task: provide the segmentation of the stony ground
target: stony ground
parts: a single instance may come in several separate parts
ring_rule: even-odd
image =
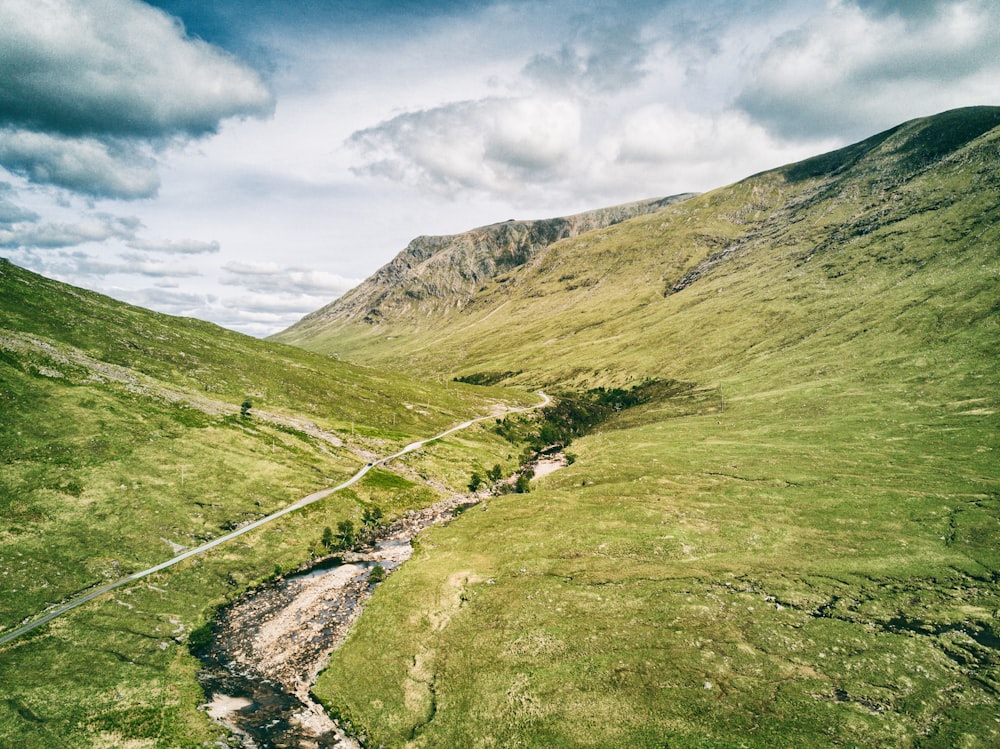
[[[422,510],[410,512],[387,528],[374,548],[344,555],[343,564],[328,567],[322,561],[311,570],[279,580],[238,599],[219,615],[215,646],[224,653],[228,670],[250,680],[274,682],[299,702],[287,720],[295,726],[301,747],[357,747],[358,743],[346,735],[311,697],[310,689],[331,653],[343,640],[375,586],[369,582],[369,572],[376,564],[391,572],[412,554],[411,540],[423,529],[452,518],[458,509],[478,502],[478,497],[457,495]],[[211,716],[231,729],[246,745],[252,745],[252,738],[243,730],[242,721],[249,716],[239,712],[253,705],[253,701],[216,691],[206,708]]]

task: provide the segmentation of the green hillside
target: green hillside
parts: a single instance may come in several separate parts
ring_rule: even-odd
[[[531,494],[500,497],[427,535],[412,562],[386,582],[316,688],[322,699],[368,732],[371,745],[427,747],[774,747],[778,746],[985,747],[1000,744],[996,707],[1000,689],[1000,234],[1000,109],[981,106],[916,120],[842,150],[760,175],[633,220],[553,244],[479,288],[467,303],[435,318],[372,316],[367,323],[328,311],[326,327],[292,328],[285,336],[318,351],[412,371],[573,391],[654,380],[690,383],[695,409],[668,398],[624,411],[572,445],[574,464],[537,482]]]
[[[878,357],[936,345],[936,337],[922,334],[930,315],[949,314],[937,324],[982,340],[965,322],[981,306],[988,312],[996,281],[982,265],[995,259],[997,188],[996,158],[1000,109],[984,107],[957,111],[907,124],[840,151],[760,175],[633,220],[556,243],[481,288],[468,303],[428,322],[416,315],[371,315],[382,322],[364,322],[331,304],[322,327],[311,316],[279,336],[316,351],[336,351],[346,359],[432,373],[525,372],[514,380],[590,384],[665,375],[715,384],[735,368],[764,368],[774,352],[782,355],[773,375],[786,379],[789,360],[804,361],[848,336],[858,352],[870,341]],[[955,310],[940,309],[954,298]]]
[[[308,315],[291,328],[272,337],[276,340],[299,345],[319,336],[326,340],[336,340],[336,334],[331,338],[331,324],[338,332],[345,323],[382,327],[388,324],[404,323],[412,329],[433,328],[452,311],[463,308],[489,282],[536,257],[557,241],[614,225],[635,217],[648,214],[691,197],[684,195],[640,201],[586,212],[567,217],[527,221],[510,220],[455,235],[418,237],[392,261],[367,280],[334,302]]]
[[[149,567],[354,474],[367,461],[474,416],[486,415],[497,402],[533,402],[536,397],[453,384],[421,384],[294,348],[260,341],[202,322],[161,315],[61,284],[0,260],[0,635],[77,593]],[[295,568],[316,552],[323,528],[357,516],[375,497],[389,517],[437,498],[441,490],[428,488],[411,472],[396,482],[407,489],[389,497],[370,480],[194,559],[119,590],[0,647],[0,747],[201,746],[225,733],[196,708],[202,698],[194,676],[198,662],[187,651],[187,638],[217,604],[280,570]],[[507,447],[495,434],[444,441],[419,458],[423,473],[461,488],[466,481],[469,455],[506,455]]]
[[[375,747],[989,747],[999,745],[1000,651],[1000,216],[1000,109],[982,106],[907,123],[856,145],[626,220],[612,210],[598,229],[554,241],[559,224],[486,227],[487,249],[466,237],[424,241],[395,267],[411,295],[382,275],[278,337],[315,351],[251,339],[202,322],[158,315],[0,264],[0,635],[73,594],[154,564],[343,479],[367,461],[504,403],[535,402],[517,393],[540,387],[559,395],[575,430],[572,465],[532,483],[530,492],[499,496],[422,536],[413,558],[385,581],[315,689]],[[381,471],[343,493],[87,605],[0,647],[0,747],[200,747],[225,741],[205,714],[187,638],[221,602],[317,553],[321,531],[377,502],[390,517],[462,487],[496,462],[511,471],[535,422],[487,423],[408,455],[391,478]],[[466,385],[453,379],[519,386],[514,390]],[[539,434],[559,435],[554,416]]]

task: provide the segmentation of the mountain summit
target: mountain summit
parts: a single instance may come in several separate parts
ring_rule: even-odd
[[[546,245],[525,262],[484,279],[465,302],[426,315],[416,310],[357,318],[335,303],[324,326],[292,329],[306,346],[433,377],[544,386],[579,433],[609,397],[613,409],[594,431],[572,438],[572,465],[533,482],[531,493],[498,496],[434,536],[397,586],[380,590],[383,619],[364,618],[314,689],[320,699],[365,728],[372,745],[573,747],[838,746],[1000,747],[995,701],[1000,690],[999,487],[996,456],[1000,450],[1000,109],[980,106],[912,121],[844,149],[767,172],[633,219]]]

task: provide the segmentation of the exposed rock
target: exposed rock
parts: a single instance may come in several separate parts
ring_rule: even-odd
[[[373,548],[343,554],[340,558],[319,562],[315,567],[253,590],[223,609],[216,622],[217,629],[210,652],[204,655],[200,680],[210,702],[204,707],[213,718],[230,729],[244,746],[285,745],[319,749],[357,749],[359,745],[313,699],[309,690],[332,653],[341,643],[373,590],[374,583],[368,576],[375,564],[390,573],[412,554],[411,540],[422,530],[452,518],[459,510],[479,501],[477,496],[455,495],[429,507],[408,513],[386,528]]]
[[[651,213],[689,198],[691,193],[635,202],[564,217],[530,221],[508,221],[479,228],[456,235],[417,237],[403,251],[366,281],[334,302],[309,315],[290,329],[275,337],[279,340],[295,341],[299,330],[322,326],[331,320],[359,322],[375,325],[403,318],[431,317],[439,312],[464,306],[483,284],[529,261],[555,242],[590,231],[604,228],[635,217]]]

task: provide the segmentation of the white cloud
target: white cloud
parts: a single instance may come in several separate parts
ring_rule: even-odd
[[[36,221],[41,217],[33,211],[25,209],[2,197],[3,190],[0,188],[0,226],[8,226],[19,223]]]
[[[84,221],[72,223],[47,222],[43,223],[31,223],[11,229],[0,230],[0,247],[9,248],[50,249],[71,247],[92,242],[99,243],[113,238],[122,239],[129,239],[134,236],[136,226],[132,220],[102,215],[98,215]]]
[[[269,114],[273,105],[270,93],[258,75],[226,53],[199,40],[187,38],[181,25],[167,14],[135,0],[3,0],[0,11],[0,120],[29,129],[68,134],[98,134],[156,137],[178,133],[196,135],[215,131],[221,119],[233,116],[257,116]]]
[[[159,185],[154,154],[171,142],[215,132],[224,118],[270,115],[273,105],[271,93],[256,73],[221,50],[185,35],[182,25],[168,15],[136,0],[6,0],[0,3],[0,165],[39,184],[52,185],[89,196],[134,199],[155,196]]]
[[[109,287],[101,291],[115,298],[128,303],[159,311],[167,314],[205,319],[214,319],[218,306],[218,300],[213,295],[195,292],[175,291],[179,286],[165,287],[157,281],[152,288],[128,289]]]
[[[755,125],[739,113],[725,112],[718,115],[704,115],[660,105],[653,104],[634,111],[625,117],[617,141],[617,161],[624,164],[639,163],[682,165],[701,163],[711,154],[718,158],[737,159],[762,151],[774,151],[778,147],[760,126]]]
[[[134,276],[163,279],[192,278],[203,275],[201,270],[193,264],[168,261],[149,257],[140,253],[120,253],[111,257],[85,249],[70,249],[87,241],[87,236],[99,236],[99,234],[88,235],[83,227],[48,227],[51,245],[42,247],[43,254],[32,248],[16,247],[12,259],[20,264],[44,274],[51,274],[61,280],[76,283],[87,277],[98,280],[97,284],[89,283],[90,287],[105,293],[111,293],[108,289],[113,287],[106,280],[113,276]]]
[[[737,101],[745,111],[783,137],[800,137],[821,135],[860,138],[908,119],[962,106],[1000,101],[1000,8],[991,3],[972,1],[946,4],[922,3],[920,9],[909,16],[900,14],[901,2],[877,2],[874,15],[849,2],[832,2],[824,14],[814,17],[800,27],[777,38],[755,64],[749,82]]]
[[[449,104],[432,109],[403,114],[376,126],[354,133],[349,140],[366,160],[356,171],[360,174],[386,177],[452,195],[468,188],[512,196],[527,187],[550,183],[566,175],[579,154],[583,114],[576,103],[566,100],[551,101],[538,97],[519,98],[493,98]]]
[[[105,273],[115,273],[160,278],[188,278],[202,275],[201,269],[192,263],[184,263],[153,257],[140,253],[126,253],[118,254],[123,262],[115,264],[111,263]]]
[[[138,250],[158,253],[191,255],[214,254],[220,252],[220,243],[216,241],[205,241],[192,239],[174,240],[162,240],[158,241],[135,239],[127,243],[129,247]]]
[[[655,104],[638,109],[625,117],[619,131],[608,135],[603,149],[614,156],[602,170],[608,179],[652,181],[657,174],[669,172],[674,183],[691,185],[691,189],[702,190],[725,185],[727,176],[735,174],[746,176],[762,170],[807,157],[825,149],[835,147],[836,142],[801,144],[789,144],[774,138],[762,127],[740,112],[728,111],[711,114],[700,114]]]
[[[222,267],[227,275],[219,282],[224,286],[239,287],[244,291],[236,296],[226,296],[220,299],[211,318],[218,323],[252,335],[265,336],[288,327],[308,313],[325,305],[359,283],[361,279],[346,278],[334,273],[294,267],[284,267],[272,262],[231,262]]]
[[[150,197],[156,194],[160,184],[154,159],[140,148],[124,142],[106,142],[90,137],[70,137],[7,128],[0,130],[0,163],[14,173],[21,174],[36,183],[52,185],[87,195],[132,199]]]
[[[325,297],[328,301],[360,283],[360,279],[346,278],[337,274],[303,268],[283,267],[271,262],[239,262],[235,261],[224,264],[223,269],[228,275],[220,282],[225,285],[244,287],[252,292],[263,294],[283,294],[297,296],[303,295]]]
[[[452,196],[477,191],[523,206],[553,204],[572,198],[611,202],[717,187],[731,179],[812,155],[824,144],[833,147],[837,143],[788,144],[774,138],[742,112],[695,113],[675,104],[649,104],[620,110],[593,133],[584,128],[589,114],[585,104],[565,101],[548,102],[532,97],[517,99],[489,99],[444,106],[434,110],[404,114],[378,126],[354,134],[351,140],[368,160],[357,172],[430,188]]]
[[[645,66],[650,46],[650,41],[641,37],[641,22],[648,16],[638,12],[627,16],[583,18],[579,16],[570,39],[555,52],[534,54],[522,71],[527,79],[540,84],[545,88],[612,95],[635,85],[650,73]]]

